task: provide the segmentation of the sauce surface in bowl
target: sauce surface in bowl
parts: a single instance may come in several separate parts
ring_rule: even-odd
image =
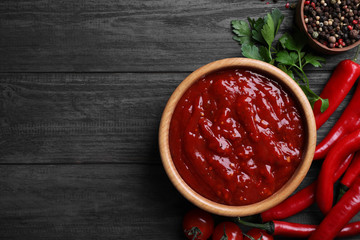
[[[302,159],[302,155],[305,144],[305,131],[299,107],[290,94],[286,92],[280,84],[260,74],[247,70],[235,68],[230,68],[211,73],[201,78],[188,89],[179,101],[174,111],[170,125],[169,140],[171,155],[176,168],[180,175],[189,186],[204,197],[216,202],[229,205],[245,205],[260,201],[271,195],[283,186],[290,178]]]

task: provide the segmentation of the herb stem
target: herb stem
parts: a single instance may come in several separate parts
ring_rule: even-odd
[[[270,57],[271,59],[272,57],[271,58],[272,55],[271,51],[271,47],[270,45],[268,49],[268,53]]]
[[[302,52],[298,51],[298,56],[299,66],[302,70],[303,67],[302,64],[301,53]]]
[[[298,67],[300,66],[294,65],[293,66],[295,67],[294,70],[297,74],[307,86],[308,88],[309,86],[309,80],[306,75],[302,68]]]
[[[309,88],[310,87],[309,84],[309,80],[307,76],[303,70],[302,67],[300,70],[306,80],[307,87]]]

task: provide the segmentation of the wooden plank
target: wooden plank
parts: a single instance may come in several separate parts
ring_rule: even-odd
[[[58,165],[0,166],[2,177],[0,181],[0,239],[7,239],[39,239],[132,239],[136,238],[153,240],[184,239],[181,232],[181,223],[183,215],[192,205],[176,191],[170,182],[161,166],[153,166],[133,164],[92,164],[90,165]],[[300,214],[287,220],[295,222],[319,223],[323,217],[315,205]],[[319,164],[315,164],[300,188],[305,186],[314,180]],[[215,216],[217,222],[222,219]],[[360,220],[358,215],[354,220]]]
[[[116,162],[159,163],[159,158],[157,144],[157,133],[162,112],[166,103],[172,92],[189,73],[140,73],[112,74],[98,73],[96,74],[0,74],[0,163],[111,163]],[[328,77],[328,72],[310,72],[309,76],[317,81],[312,82],[312,88],[315,92],[319,92]],[[350,98],[350,94],[336,113],[319,131],[318,140],[324,137]]]
[[[171,93],[179,82],[184,78],[187,74],[140,74],[4,74],[0,76],[1,126],[0,124],[1,139],[0,143],[1,163],[11,163],[78,162],[158,162],[157,133],[162,111]]]
[[[196,1],[154,0],[147,1],[135,0],[117,1],[113,0],[95,1],[86,0],[80,1],[63,0],[59,1],[29,1],[23,0],[17,1],[5,0],[0,2],[0,72],[87,72],[100,71],[123,72],[192,71],[201,66],[212,61],[224,58],[240,56],[240,49],[237,43],[233,41],[230,25],[231,20],[249,17],[255,18],[263,16],[273,8],[277,7],[281,9],[285,15],[284,25],[280,32],[289,31],[295,11],[284,8],[285,3],[281,1],[268,4],[262,1],[232,0],[227,1],[205,0]],[[339,56],[328,57],[328,63],[324,68],[331,69],[342,59],[352,57],[354,53],[350,52]]]
[[[0,166],[2,174],[0,181],[0,239],[130,239],[134,238],[143,239],[181,239],[181,219],[185,210],[189,209],[190,205],[175,189],[171,184],[161,166],[135,165],[67,165],[45,166]]]

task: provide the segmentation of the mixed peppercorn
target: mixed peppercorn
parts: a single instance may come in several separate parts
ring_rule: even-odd
[[[360,28],[360,0],[309,0],[304,2],[304,20],[309,34],[316,40],[330,48],[336,47],[340,48],[348,46],[360,40],[360,36],[359,32]]]

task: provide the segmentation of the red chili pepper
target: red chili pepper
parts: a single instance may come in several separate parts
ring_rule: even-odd
[[[351,60],[347,59],[342,61],[338,64],[331,77],[324,88],[320,95],[320,97],[324,99],[328,99],[329,103],[329,107],[323,112],[321,112],[321,107],[322,103],[320,99],[316,102],[315,102],[313,111],[314,113],[317,129],[321,127],[333,113],[344,99],[354,84],[357,79],[360,75],[360,65]]]
[[[358,175],[359,177],[360,175],[360,152],[357,152],[355,155],[354,159],[352,160],[351,164],[344,175],[340,183],[343,185],[348,187],[349,189],[350,187]]]
[[[331,210],[326,216],[315,231],[315,232],[311,234],[309,240],[320,240],[318,239],[324,240],[331,239],[335,238],[338,233],[360,210],[360,176],[355,181],[353,185],[344,195],[340,200]]]
[[[238,222],[246,226],[259,228],[265,230],[270,234],[276,236],[280,236],[298,238],[306,238],[310,236],[316,230],[318,226],[316,225],[292,223],[281,221],[270,221],[263,224],[259,224],[251,223],[238,219]],[[360,233],[360,221],[351,223],[345,225],[337,235],[337,237],[348,237],[356,235]]]
[[[263,222],[267,222],[273,220],[285,219],[298,213],[312,205],[315,201],[315,194],[316,186],[317,182],[315,180],[314,182],[291,196],[276,206],[268,210],[261,213],[261,214],[248,217],[243,217],[242,219],[250,221]],[[352,160],[354,154],[350,154],[337,170],[334,178],[337,179],[345,172]]]
[[[360,109],[359,105],[360,101],[360,85],[359,83],[351,100],[338,120],[324,139],[317,145],[315,150],[314,159],[321,159],[325,157],[329,151],[332,146],[341,138],[360,128]]]
[[[348,223],[340,232],[337,236],[340,237],[348,237],[360,234],[360,222],[358,221],[356,222]]]
[[[340,184],[338,196],[338,201],[345,193],[351,186],[357,176],[360,176],[360,151],[358,151],[355,155],[354,159],[352,160],[351,164],[342,178],[340,182]]]
[[[262,222],[267,222],[271,220],[284,219],[288,217],[292,216],[301,211],[307,208],[312,205],[315,201],[316,181],[314,182],[290,197],[288,198],[278,205],[260,214]]]
[[[360,150],[360,128],[354,132],[346,136],[340,140],[332,147],[323,163],[318,179],[318,183],[316,193],[316,200],[319,207],[322,212],[325,213],[329,212],[332,206],[333,202],[333,183],[337,180],[334,174],[341,162],[345,160],[348,155],[357,151]]]

